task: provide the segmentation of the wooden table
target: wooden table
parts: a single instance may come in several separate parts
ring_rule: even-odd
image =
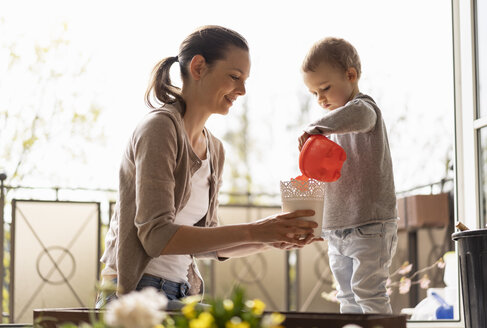
[[[314,313],[306,312],[280,312],[286,316],[283,326],[287,328],[311,328],[316,327],[320,328],[324,327],[329,328],[341,328],[347,324],[356,324],[364,328],[385,327],[406,328],[406,316],[402,315],[363,314]],[[83,322],[91,322],[92,318],[99,318],[100,310],[84,308],[57,308],[55,309],[36,309],[33,314],[34,320],[40,327],[47,328],[56,328],[57,324],[70,322],[75,324],[79,324]]]

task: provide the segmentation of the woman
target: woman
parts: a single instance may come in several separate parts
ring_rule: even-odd
[[[218,227],[216,211],[218,206],[217,195],[221,180],[224,158],[224,152],[221,142],[204,127],[211,114],[227,114],[234,101],[245,93],[245,82],[249,75],[250,67],[249,50],[246,40],[236,32],[219,26],[204,26],[189,35],[181,44],[178,56],[165,58],[155,66],[146,95],[146,102],[153,109],[136,128],[126,149],[120,168],[119,198],[106,238],[106,249],[101,260],[106,266],[102,273],[103,279],[117,281],[119,294],[149,286],[155,287],[164,292],[169,300],[177,300],[187,295],[202,293],[202,282],[193,257],[209,257],[222,260],[229,257],[243,256],[264,250],[271,245],[282,248],[300,247],[314,240],[312,233],[316,223],[299,219],[301,217],[313,215],[313,211],[300,211],[276,215],[253,223]],[[182,81],[182,89],[172,86],[169,72],[172,64],[179,62]],[[110,295],[100,298],[97,307],[116,296]],[[307,235],[307,239],[299,240],[299,235]]]

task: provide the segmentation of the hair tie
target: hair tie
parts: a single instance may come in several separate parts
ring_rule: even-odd
[[[175,56],[174,58],[176,62],[179,62],[179,60],[178,56]]]

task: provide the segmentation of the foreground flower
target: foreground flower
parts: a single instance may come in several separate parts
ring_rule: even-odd
[[[241,320],[241,318],[237,317],[233,317],[226,323],[225,328],[250,328],[250,324],[247,322]]]
[[[208,300],[208,304],[197,304],[201,300],[201,296],[197,298],[191,296],[182,300],[184,304],[182,311],[166,318],[162,323],[167,328],[285,328],[280,325],[285,319],[284,315],[279,313],[263,314],[266,304],[259,299],[247,300],[243,288],[236,286],[233,290],[229,298],[223,299],[217,298]]]
[[[167,299],[164,295],[160,293],[154,288],[145,288],[140,291],[135,291],[125,295],[109,303],[106,308],[105,320],[108,325],[116,327],[133,328],[150,328],[159,324],[160,324],[167,314],[163,311],[167,305]]]
[[[202,300],[202,296],[200,295],[192,295],[184,297],[181,301],[185,304],[195,304],[201,301]]]
[[[186,304],[181,310],[182,314],[187,318],[190,319],[194,318],[196,316],[195,307],[196,303],[188,303],[190,304]]]
[[[263,328],[278,328],[283,327],[279,325],[285,320],[285,316],[283,314],[276,312],[263,316],[261,324]]]
[[[213,317],[210,313],[206,312],[202,312],[197,318],[193,319],[189,322],[189,328],[208,328],[212,327],[212,323],[214,322],[214,318]]]
[[[258,299],[253,299],[255,300],[247,301],[245,305],[249,308],[251,309],[252,313],[256,315],[260,315],[264,312],[265,306],[266,306],[264,302]]]
[[[234,307],[234,305],[233,301],[229,300],[230,299],[227,299],[223,300],[223,306],[226,311],[232,311]]]

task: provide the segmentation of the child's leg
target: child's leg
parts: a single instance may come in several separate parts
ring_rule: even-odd
[[[340,230],[336,231],[333,231],[326,234],[326,238],[328,241],[328,247],[329,265],[337,283],[337,298],[340,303],[340,313],[362,313],[362,309],[356,302],[351,287],[351,281],[353,269],[353,259],[342,254],[341,251],[344,247],[344,239],[346,236],[345,230]],[[349,233],[352,230],[348,229]]]
[[[351,235],[353,241],[346,253],[354,259],[354,270],[351,283],[356,302],[360,305],[364,313],[392,313],[389,297],[386,292],[386,283],[389,276],[389,268],[391,264],[391,260],[395,252],[397,243],[397,225],[396,221],[390,221],[383,223],[371,224],[356,228]]]

